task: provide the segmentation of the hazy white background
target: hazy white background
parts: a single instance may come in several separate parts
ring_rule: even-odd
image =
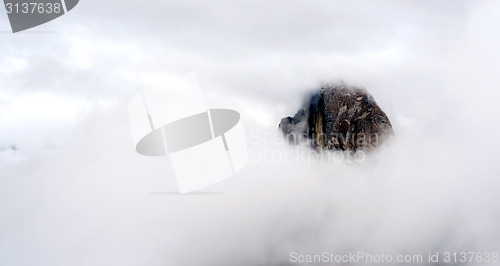
[[[11,34],[6,14],[0,11],[0,241],[0,265],[289,265],[289,252],[337,252],[362,251],[426,254],[430,251],[500,251],[499,163],[498,117],[500,40],[500,3],[495,1],[348,1],[97,1],[85,0],[65,16],[25,33]],[[127,117],[127,101],[151,81],[191,71],[196,71],[210,107],[233,107],[241,112],[248,134],[252,161],[239,174],[196,195],[176,196],[175,180],[167,158],[147,158],[134,153]],[[398,138],[362,164],[336,163],[315,164],[257,161],[260,154],[290,151],[285,145],[258,143],[257,139],[275,134],[280,118],[296,113],[305,93],[327,81],[340,80],[367,88],[390,117]]]

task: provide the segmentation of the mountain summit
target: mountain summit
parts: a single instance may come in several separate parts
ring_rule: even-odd
[[[304,140],[310,141],[313,147],[319,149],[325,149],[349,151],[366,150],[371,150],[377,147],[389,136],[394,135],[391,123],[387,116],[377,104],[372,96],[364,89],[341,84],[339,85],[329,85],[325,86],[310,96],[299,110],[294,117],[288,117],[281,119],[279,126],[280,129],[289,141],[296,144]]]

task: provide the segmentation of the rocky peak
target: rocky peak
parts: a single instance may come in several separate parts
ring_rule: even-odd
[[[364,150],[369,150],[378,146],[389,136],[394,135],[392,126],[388,117],[377,104],[372,96],[364,89],[355,87],[351,87],[344,84],[326,85],[318,91],[309,96],[304,104],[295,115],[294,117],[286,117],[281,120],[279,127],[290,143],[297,143],[303,140],[310,140],[314,148],[321,149],[330,149],[351,151]]]

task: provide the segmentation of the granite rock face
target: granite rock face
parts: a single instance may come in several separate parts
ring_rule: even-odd
[[[289,141],[296,144],[302,141],[309,141],[314,148],[319,149],[325,149],[349,151],[354,151],[363,150],[368,151],[377,147],[394,134],[389,118],[387,116],[377,104],[374,99],[365,89],[350,87],[344,84],[339,85],[329,85],[324,87],[318,92],[312,94],[307,100],[294,117],[287,117],[282,119],[279,125],[280,129]]]

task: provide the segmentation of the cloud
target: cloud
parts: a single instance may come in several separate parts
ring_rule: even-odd
[[[70,14],[38,28],[56,33],[3,35],[0,80],[0,160],[0,265],[289,265],[290,251],[307,253],[360,251],[426,254],[430,251],[499,251],[497,178],[498,168],[495,160],[499,145],[495,140],[499,127],[496,117],[498,43],[498,3],[397,1],[348,3],[333,1],[284,2],[184,1],[180,3],[160,1],[108,1],[104,3],[81,2]],[[207,190],[214,193],[175,196],[176,183],[167,158],[144,158],[133,151],[127,116],[127,100],[151,80],[196,70],[209,105],[237,108],[242,114],[248,133],[252,162],[236,176]],[[280,161],[280,154],[300,154],[307,150],[284,145],[276,135],[278,119],[296,112],[304,94],[324,82],[338,79],[367,88],[392,120],[397,136],[395,140],[363,163],[317,163]]]

